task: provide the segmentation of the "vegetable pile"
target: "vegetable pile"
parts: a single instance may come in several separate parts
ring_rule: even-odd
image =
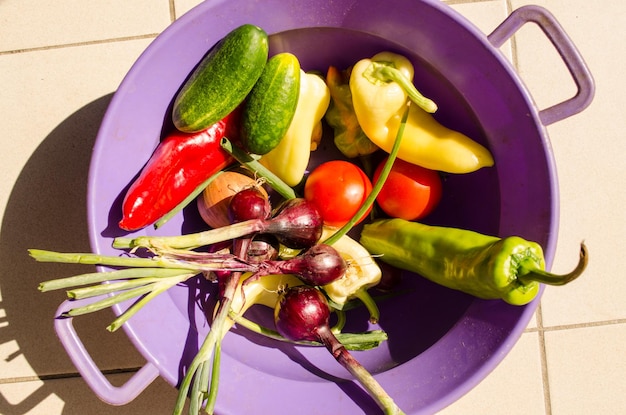
[[[582,274],[588,261],[586,246],[581,244],[579,264],[569,275],[555,275],[546,271],[541,245],[515,236],[482,235],[471,230],[431,226],[418,222],[435,210],[442,194],[441,174],[468,174],[495,164],[488,149],[472,139],[439,123],[432,115],[438,106],[419,92],[413,83],[413,66],[405,56],[386,51],[342,69],[330,66],[325,76],[303,70],[296,56],[289,53],[269,54],[267,34],[259,27],[246,24],[231,31],[207,53],[175,97],[172,112],[174,130],[161,141],[125,195],[119,228],[133,232],[149,226],[159,227],[189,204],[197,207],[207,229],[182,235],[117,237],[111,244],[120,251],[120,256],[29,250],[36,261],[95,264],[111,267],[111,271],[90,273],[40,283],[40,291],[65,289],[70,299],[102,297],[89,304],[69,310],[69,317],[94,312],[124,301],[135,301],[106,328],[115,331],[154,297],[192,278],[204,278],[218,285],[217,307],[207,317],[212,327],[180,383],[174,414],[181,414],[188,398],[191,414],[213,413],[218,399],[221,341],[235,324],[279,341],[324,348],[362,385],[386,415],[404,413],[373,376],[351,355],[350,350],[368,350],[388,339],[382,329],[350,334],[343,331],[349,308],[366,306],[371,323],[381,318],[377,303],[368,290],[381,282],[383,263],[396,269],[411,271],[439,284],[480,298],[524,305],[536,298],[540,284],[564,285]],[[324,124],[333,129],[333,144],[345,158],[311,166],[310,157],[322,140]],[[273,309],[275,327],[265,327],[246,318],[245,312],[255,304]],[[351,234],[359,222],[363,228],[358,240]],[[334,313],[336,325],[329,323]]]

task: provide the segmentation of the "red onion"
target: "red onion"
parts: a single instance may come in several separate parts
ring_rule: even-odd
[[[329,325],[330,311],[327,300],[318,289],[308,286],[296,286],[288,289],[281,297],[274,310],[274,318],[277,331],[283,336],[294,341],[316,341],[321,342],[340,364],[350,372],[368,392],[386,414],[404,414],[382,387],[366,369],[354,358],[340,341],[333,334]]]
[[[157,251],[165,249],[192,249],[254,234],[273,234],[284,246],[295,249],[304,249],[315,245],[320,239],[323,229],[323,221],[319,212],[313,204],[301,198],[287,200],[271,219],[254,219],[236,223],[226,226],[197,233],[175,236],[142,236],[134,238],[122,237],[114,238],[113,247],[121,249],[128,248],[138,248],[142,247]]]
[[[253,187],[249,187],[241,190],[231,197],[228,207],[228,216],[231,223],[254,219],[266,219],[270,217],[271,213],[271,207],[266,194],[263,193],[257,186]]]
[[[254,246],[258,251],[254,253],[249,249],[247,254],[253,253],[256,258],[244,258],[240,255],[212,253],[189,251],[175,251],[163,253],[162,257],[168,260],[179,261],[186,266],[190,266],[201,271],[211,271],[219,273],[226,272],[253,272],[258,277],[271,274],[294,274],[307,284],[314,285],[325,285],[341,277],[347,268],[347,263],[333,247],[323,244],[315,245],[297,256],[286,260],[278,260],[264,259],[276,254],[271,244],[269,246],[259,240],[254,244],[255,239],[249,247]]]
[[[318,242],[322,235],[323,229],[323,220],[320,213],[314,204],[302,198],[288,199],[278,207],[272,219],[268,221],[268,225],[264,233],[274,234],[280,243],[290,248],[297,249],[309,248]]]
[[[347,268],[347,264],[336,249],[329,245],[323,244],[316,244],[301,254],[291,259],[283,261],[275,262],[283,273],[291,273],[295,274],[304,282],[310,285],[319,286],[328,284],[342,277]]]

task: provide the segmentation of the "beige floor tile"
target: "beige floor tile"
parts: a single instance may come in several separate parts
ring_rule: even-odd
[[[199,4],[202,3],[202,0],[174,0],[176,18],[178,18]]]
[[[616,415],[626,413],[626,402],[624,374],[626,370],[626,324],[551,331],[545,333],[548,374],[550,382],[550,392],[553,415],[575,415],[598,414]]]
[[[49,2],[43,2],[36,0],[3,0],[0,4],[0,51],[10,51],[55,45],[87,42],[121,37],[142,36],[161,32],[171,21],[168,1],[139,0],[129,1],[122,0],[100,1],[64,0]]]
[[[545,413],[542,377],[539,352],[538,334],[534,333],[525,333],[507,356],[495,370],[476,387],[458,401],[439,413],[439,415],[491,415],[502,414],[537,415]]]
[[[122,415],[171,414],[177,395],[177,390],[159,378],[152,383],[136,398],[129,404],[121,406],[112,406],[100,401],[81,378],[38,380],[15,383],[0,383],[0,412],[4,415],[48,415],[52,414],[67,415]],[[108,376],[112,384],[121,385],[129,377],[128,373]]]
[[[577,259],[578,244],[584,239],[590,250],[590,263],[587,273],[579,280],[568,286],[548,289],[543,299],[544,322],[546,326],[618,319],[626,318],[626,305],[621,294],[626,288],[626,280],[619,274],[617,261],[626,246],[623,236],[626,231],[626,220],[622,209],[626,201],[626,193],[610,189],[622,189],[626,183],[626,168],[620,155],[626,154],[626,142],[622,139],[625,121],[621,111],[626,102],[621,86],[623,76],[621,68],[626,58],[626,46],[613,40],[626,35],[626,4],[619,2],[600,7],[584,0],[532,2],[544,6],[554,14],[570,36],[587,62],[596,81],[596,94],[592,105],[582,113],[552,125],[548,129],[557,165],[561,196],[559,241],[553,268],[554,272],[567,272],[573,267]],[[575,91],[573,83],[553,49],[536,29],[520,31],[517,37],[520,71],[541,108],[567,98]],[[531,2],[513,1],[514,8]]]
[[[88,169],[93,143],[111,94],[116,89],[124,74],[147,44],[148,39],[117,43],[65,48],[0,56],[0,87],[3,92],[0,102],[0,112],[12,115],[3,119],[5,130],[12,133],[11,139],[3,139],[3,151],[0,158],[4,180],[0,183],[2,230],[0,237],[0,308],[4,315],[0,320],[0,373],[3,378],[65,372],[74,370],[54,334],[52,320],[56,309],[63,299],[63,293],[40,293],[36,288],[40,281],[89,271],[92,267],[37,263],[26,255],[28,247],[74,252],[89,250],[85,206]],[[112,315],[100,314],[89,320],[93,326],[77,320],[77,326],[82,328],[94,355],[104,368],[136,366],[142,362],[132,347],[121,347],[118,355],[112,356],[109,351],[116,343],[119,334],[112,336],[104,330]]]
[[[27,160],[34,150],[49,137],[58,134],[66,135],[71,131],[78,147],[94,137],[86,137],[81,128],[98,128],[102,114],[88,121],[93,125],[86,125],[82,118],[95,101],[114,92],[130,67],[149,43],[150,39],[140,40],[46,50],[42,51],[0,55],[0,89],[2,93],[0,100],[0,113],[12,115],[3,117],[4,131],[10,131],[13,137],[3,142],[2,162],[4,179],[0,185],[0,193],[3,197],[10,194],[10,189]],[[6,200],[1,200],[0,206],[4,207]]]
[[[111,95],[138,55],[169,22],[199,4],[200,0],[154,0],[94,2],[67,0],[46,3],[33,0],[1,0],[0,5],[0,105],[5,132],[0,160],[4,180],[0,181],[0,361],[0,415],[63,414],[170,414],[177,391],[159,378],[130,405],[115,407],[102,403],[79,377],[53,332],[52,317],[64,294],[36,292],[37,281],[85,271],[83,267],[35,263],[26,256],[26,249],[33,246],[70,251],[88,250],[84,202],[87,172],[92,143]],[[589,64],[598,84],[594,104],[582,113],[548,127],[561,187],[559,246],[552,270],[565,273],[575,264],[578,243],[585,238],[593,258],[585,277],[569,286],[547,289],[542,301],[541,323],[548,328],[570,324],[579,327],[585,323],[626,319],[626,305],[621,294],[626,288],[616,260],[623,249],[625,194],[622,190],[626,173],[624,169],[623,110],[626,103],[621,89],[626,48],[621,40],[626,29],[626,2],[598,3],[580,0],[442,0],[488,34],[508,15],[507,4],[514,9],[525,4],[541,4],[553,13],[566,29]],[[622,324],[553,330],[545,332],[550,401],[544,398],[539,335],[534,317],[521,339],[491,375],[440,415],[544,414],[571,415],[593,413],[626,414],[624,387],[626,326]],[[536,27],[526,27],[502,49],[507,57],[515,51],[518,70],[541,109],[570,96],[576,89],[555,51]],[[142,366],[143,359],[121,332],[112,335],[104,330],[112,315],[107,312],[76,320],[79,331],[100,368],[112,370]],[[105,40],[137,36],[141,39],[112,43]],[[117,384],[122,384],[129,374],[109,376]],[[94,44],[47,49],[55,45],[80,44],[86,42]],[[33,48],[37,50],[23,53],[4,53]]]

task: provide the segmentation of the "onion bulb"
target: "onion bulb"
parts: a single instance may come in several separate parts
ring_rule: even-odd
[[[215,228],[226,226],[231,223],[228,212],[228,206],[233,195],[246,188],[254,187],[258,188],[261,193],[268,197],[267,193],[263,187],[253,178],[241,173],[233,171],[225,171],[215,177],[205,189],[197,200],[198,208],[200,214],[202,218],[210,227]]]

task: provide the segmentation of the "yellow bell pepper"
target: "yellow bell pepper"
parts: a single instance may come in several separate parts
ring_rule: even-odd
[[[259,162],[290,186],[296,186],[303,178],[310,159],[310,152],[316,148],[319,141],[320,123],[330,103],[330,92],[324,80],[319,75],[301,72],[300,81],[300,93],[294,116],[287,132],[278,145],[268,153],[262,156]]]
[[[437,110],[436,104],[419,93],[413,84],[414,69],[410,61],[404,56],[389,52],[382,52],[369,59],[362,59],[354,65],[350,79],[350,85],[355,113],[361,127],[369,139],[388,153],[393,146],[404,110],[409,97],[416,105],[411,105],[403,137],[398,154],[398,158],[429,169],[452,173],[468,173],[494,164],[493,158],[488,149],[461,133],[450,129],[439,123],[431,114]]]

